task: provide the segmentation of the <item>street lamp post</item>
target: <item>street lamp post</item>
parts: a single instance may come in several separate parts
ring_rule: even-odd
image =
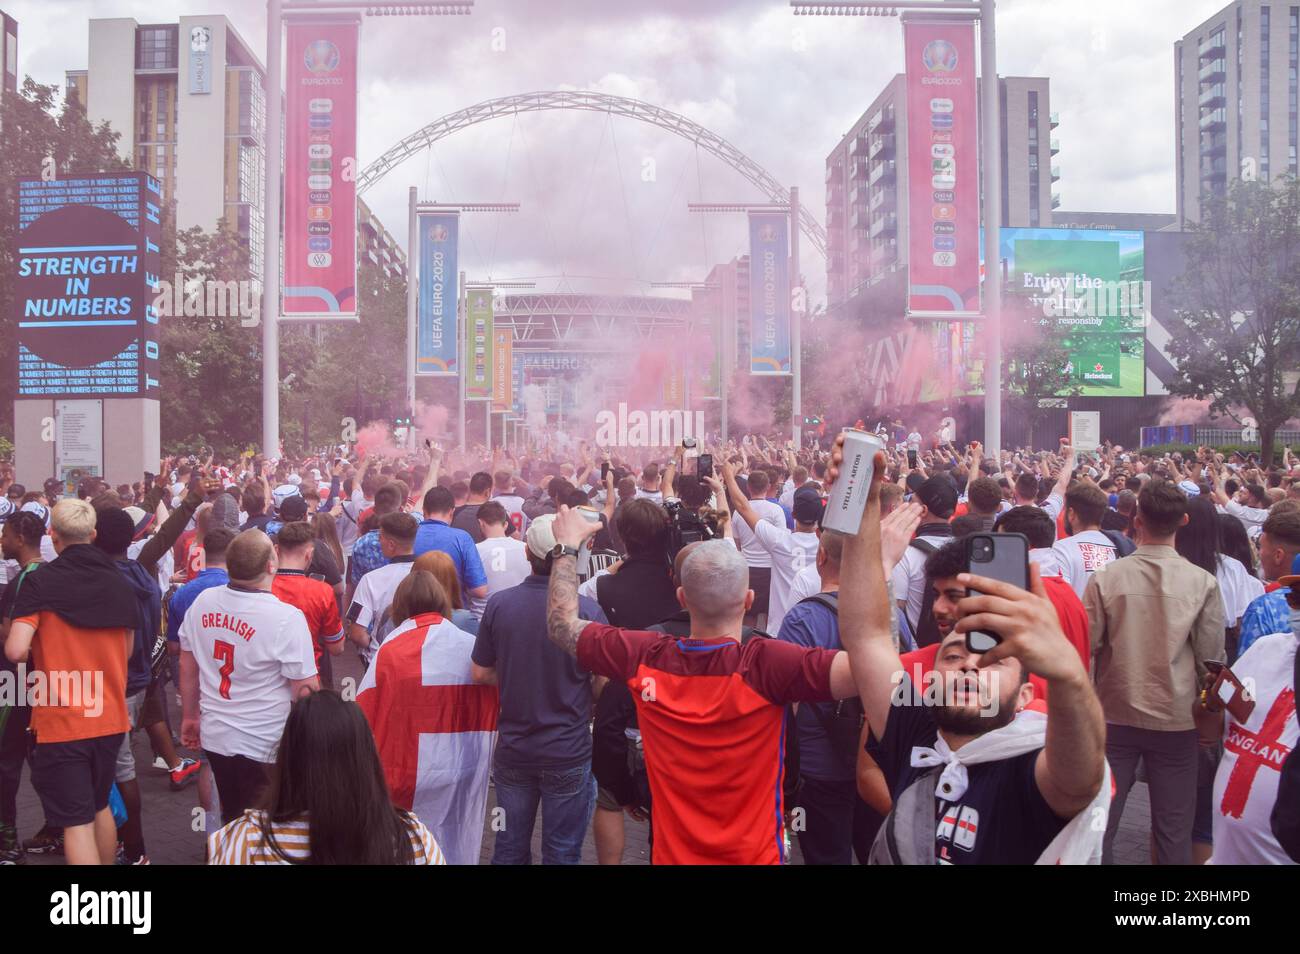
[[[887,0],[871,3],[856,2],[822,3],[790,0],[794,15],[869,16],[892,17],[903,11],[919,11],[935,13],[973,12],[980,25],[981,73],[981,162],[982,170],[985,279],[983,283],[982,336],[985,348],[984,377],[985,403],[985,453],[997,456],[1001,441],[1001,388],[1002,382],[1000,217],[1002,204],[1000,102],[996,59],[995,0]]]
[[[372,17],[395,16],[458,16],[471,14],[475,0],[412,0],[395,5],[381,3],[309,2],[305,0],[267,0],[266,67],[266,99],[267,103],[264,232],[264,265],[261,310],[263,358],[262,405],[262,445],[265,456],[278,456],[279,440],[279,352],[278,325],[280,320],[282,207],[281,202],[281,169],[283,162],[282,108],[283,80],[282,26],[286,19],[323,14],[352,14]],[[349,239],[355,243],[355,221]],[[408,249],[408,276],[412,263]]]

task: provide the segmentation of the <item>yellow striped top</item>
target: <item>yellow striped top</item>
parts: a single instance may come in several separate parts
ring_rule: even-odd
[[[270,865],[291,863],[275,852],[267,842],[262,829],[263,812],[248,809],[245,814],[208,837],[208,863],[215,865]],[[293,861],[304,861],[310,858],[310,833],[308,819],[302,818],[273,823],[271,827],[277,847]],[[446,861],[433,836],[419,820],[410,817],[410,836],[416,865],[445,865]]]

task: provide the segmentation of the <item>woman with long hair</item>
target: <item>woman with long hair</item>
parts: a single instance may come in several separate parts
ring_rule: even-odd
[[[1174,547],[1182,556],[1216,577],[1224,610],[1225,627],[1230,631],[1234,630],[1252,599],[1264,591],[1262,585],[1239,560],[1224,552],[1223,539],[1223,526],[1216,508],[1210,498],[1199,494],[1188,500],[1188,523],[1178,530]]]
[[[370,727],[359,706],[330,691],[319,691],[296,700],[289,713],[261,809],[250,810],[209,837],[208,855],[210,864],[410,865],[446,864],[442,852],[428,829],[411,813],[393,805]]]
[[[312,516],[312,526],[318,546],[325,546],[334,557],[338,568],[342,572],[346,567],[343,551],[338,534],[335,519],[327,512],[319,511]]]
[[[499,693],[494,685],[476,685],[472,679],[471,654],[476,640],[449,620],[450,602],[442,583],[430,572],[415,567],[397,587],[390,607],[395,627],[381,645],[358,690],[357,702],[372,728],[394,804],[411,810],[430,829],[451,864],[478,864],[481,852],[489,773],[499,711]]]
[[[447,616],[456,627],[472,635],[477,635],[479,622],[471,612],[463,607],[462,590],[454,562],[448,553],[438,550],[430,550],[420,555],[415,561],[413,571],[422,570],[432,574],[438,581],[446,594],[450,605],[450,614]]]

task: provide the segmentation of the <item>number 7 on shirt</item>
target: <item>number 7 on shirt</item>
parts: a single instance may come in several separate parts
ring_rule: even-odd
[[[234,666],[234,644],[217,639],[214,644],[214,658],[222,664],[219,670],[221,677],[219,691],[222,698],[230,700],[231,676]]]

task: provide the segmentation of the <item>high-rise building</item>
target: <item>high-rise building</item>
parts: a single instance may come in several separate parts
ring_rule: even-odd
[[[363,200],[358,197],[358,268],[363,267],[366,261],[379,268],[390,278],[406,278],[406,255],[396,239],[384,226]]]
[[[16,93],[18,87],[17,44],[18,22],[0,10],[0,28],[4,31],[0,35],[0,105],[5,97]]]
[[[92,123],[107,122],[120,136],[118,144],[122,159],[162,180],[165,202],[174,203],[176,227],[214,229],[221,218],[248,246],[253,275],[261,275],[264,243],[265,72],[260,60],[223,15],[183,16],[175,23],[141,24],[130,18],[90,19],[88,68],[66,72],[67,93],[79,99]]]
[[[907,265],[907,125],[904,74],[897,74],[827,157],[826,168],[828,301],[833,306],[853,296],[856,291]],[[1051,158],[1060,150],[1053,132],[1058,122],[1050,110],[1049,80],[1044,77],[1005,77],[1000,80],[1001,108],[1002,209],[1000,222],[1006,226],[1049,227],[1059,199],[1051,190],[1060,173]]]
[[[1174,44],[1177,196],[1178,225],[1199,220],[1202,196],[1224,194],[1230,181],[1240,178],[1272,179],[1297,175],[1298,72],[1300,68],[1300,5],[1236,0]]]

